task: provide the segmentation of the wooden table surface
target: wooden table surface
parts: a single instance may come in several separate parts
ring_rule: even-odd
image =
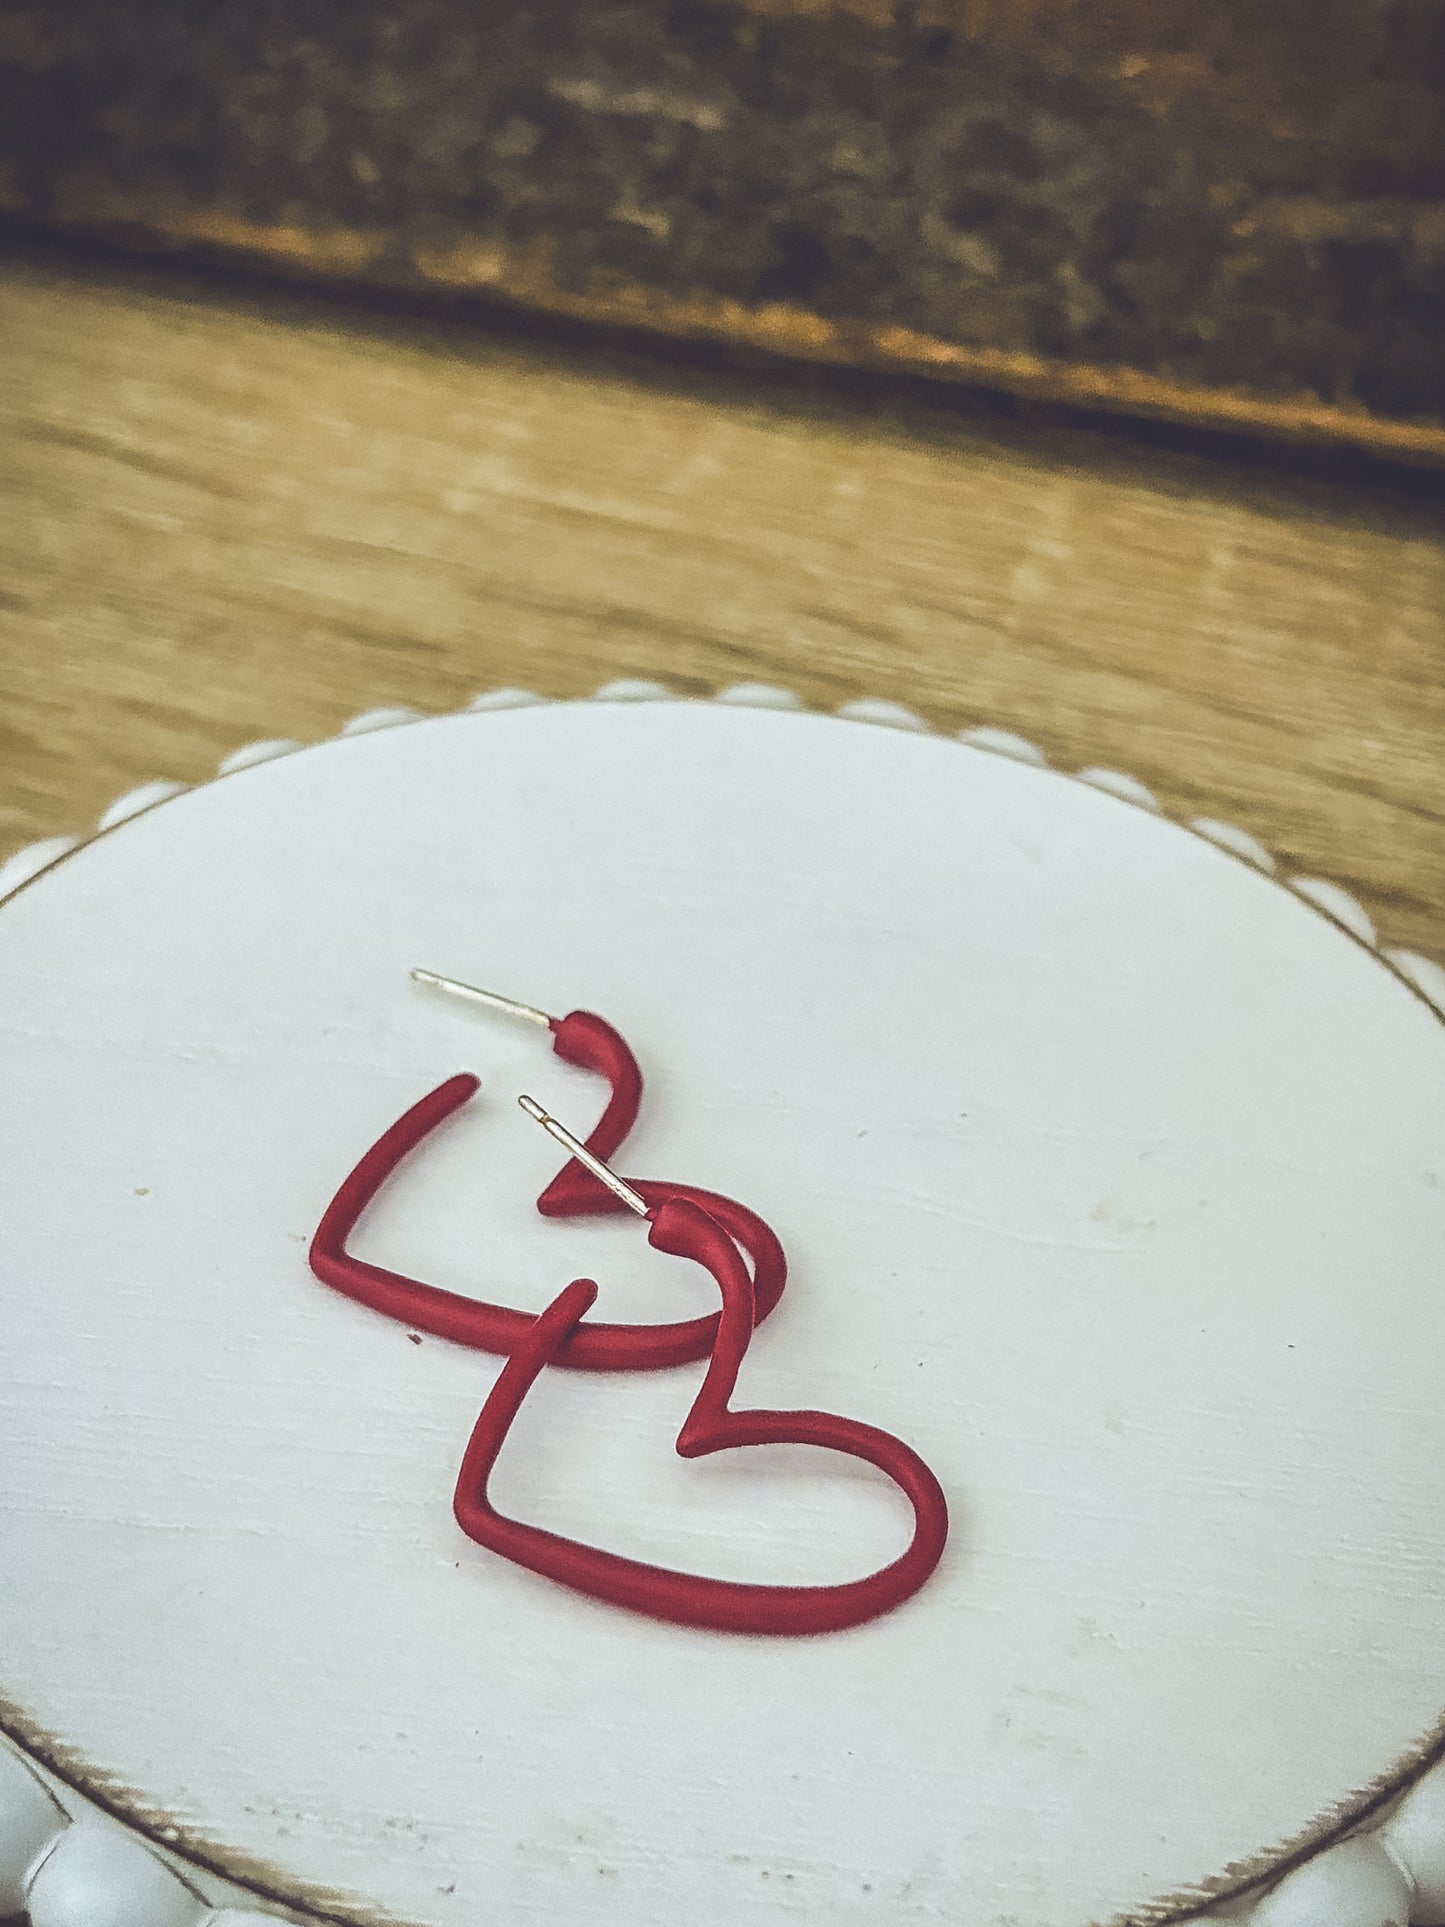
[[[1378,472],[1326,477],[1231,453],[1167,445],[955,393],[799,371],[739,370],[632,345],[538,336],[478,313],[375,312],[330,297],[24,248],[0,262],[0,855],[40,836],[83,828],[117,793],[156,776],[198,780],[239,743],[265,736],[319,737],[374,704],[447,709],[496,684],[573,696],[618,676],[656,677],[694,694],[746,679],[783,683],[823,706],[869,695],[907,703],[939,727],[989,723],[1029,736],[1063,767],[1105,764],[1142,778],[1172,814],[1223,816],[1252,832],[1291,866],[1356,891],[1389,941],[1445,958],[1445,570],[1438,480]]]

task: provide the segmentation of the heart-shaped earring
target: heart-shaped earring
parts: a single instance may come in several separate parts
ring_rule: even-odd
[[[937,1478],[914,1450],[879,1427],[816,1411],[733,1410],[729,1403],[754,1325],[751,1281],[732,1237],[697,1203],[674,1197],[656,1203],[610,1170],[529,1097],[519,1102],[627,1207],[649,1221],[648,1241],[654,1248],[690,1259],[708,1271],[719,1285],[723,1304],[712,1361],[675,1442],[679,1455],[691,1459],[746,1445],[793,1443],[829,1449],[876,1465],[900,1488],[914,1509],[915,1527],[911,1544],[897,1560],[864,1578],[836,1585],[773,1586],[716,1579],[653,1566],[503,1515],[489,1501],[488,1482],[509,1430],[537,1376],[583,1334],[578,1325],[597,1298],[596,1283],[582,1278],[569,1284],[533,1322],[527,1339],[515,1346],[478,1417],[461,1466],[453,1505],[458,1524],[473,1541],[561,1585],[645,1616],[700,1628],[760,1634],[798,1635],[834,1631],[862,1624],[901,1604],[923,1585],[939,1563],[949,1530],[946,1499]]]
[[[403,1323],[462,1345],[506,1355],[531,1332],[533,1314],[468,1298],[354,1257],[345,1244],[364,1210],[404,1158],[475,1093],[481,1080],[465,1072],[447,1080],[409,1109],[363,1155],[326,1208],[311,1244],[309,1262],[314,1274],[330,1287]],[[635,1123],[644,1086],[639,1066],[621,1034],[595,1014],[579,1010],[560,1018],[428,971],[413,970],[414,979],[552,1031],[554,1052],[566,1061],[605,1077],[611,1088],[607,1106],[584,1147],[601,1160],[613,1155]],[[682,1321],[651,1324],[595,1324],[578,1331],[566,1343],[556,1362],[569,1367],[602,1371],[659,1369],[709,1356],[718,1331],[719,1313]],[[786,1282],[786,1259],[781,1244],[765,1221],[737,1201],[699,1187],[648,1180],[638,1186],[655,1205],[670,1200],[695,1202],[722,1226],[752,1261],[755,1319],[760,1322],[776,1307]],[[581,1160],[573,1159],[538,1198],[538,1210],[557,1218],[626,1208]]]
[[[411,970],[412,980],[458,999],[552,1032],[554,1054],[567,1063],[604,1077],[611,1087],[608,1103],[585,1143],[602,1160],[612,1159],[630,1132],[639,1112],[643,1091],[642,1074],[634,1054],[618,1031],[594,1013],[578,1010],[558,1019],[536,1008],[419,967]],[[586,1167],[572,1159],[538,1196],[537,1209],[545,1215],[562,1217],[624,1208]]]

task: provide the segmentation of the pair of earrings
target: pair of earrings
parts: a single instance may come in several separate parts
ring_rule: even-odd
[[[345,1248],[357,1221],[397,1166],[478,1090],[480,1079],[465,1073],[444,1081],[397,1120],[362,1157],[329,1204],[312,1241],[309,1263],[321,1282],[407,1325],[508,1360],[480,1411],[461,1465],[453,1502],[457,1522],[474,1542],[571,1589],[646,1616],[707,1629],[776,1634],[819,1633],[861,1624],[897,1606],[923,1586],[940,1559],[948,1531],[947,1504],[937,1479],[916,1452],[888,1432],[850,1419],[816,1411],[734,1410],[729,1401],[755,1328],[777,1306],[786,1282],[786,1255],[771,1228],[746,1205],[684,1183],[623,1179],[609,1165],[635,1123],[644,1089],[640,1068],[620,1032],[589,1011],[560,1018],[427,971],[415,970],[416,981],[552,1031],[552,1050],[565,1061],[604,1077],[611,1091],[600,1120],[584,1143],[525,1095],[519,1104],[569,1151],[569,1161],[536,1200],[540,1213],[553,1218],[629,1210],[647,1222],[649,1245],[699,1264],[720,1288],[721,1311],[675,1324],[613,1324],[585,1321],[599,1291],[591,1279],[574,1279],[539,1315],[467,1298],[354,1257]],[[534,1382],[551,1363],[602,1372],[656,1369],[707,1357],[709,1367],[675,1441],[678,1455],[691,1459],[746,1445],[788,1443],[819,1447],[872,1463],[908,1497],[916,1520],[910,1546],[897,1560],[862,1579],[828,1586],[773,1586],[723,1580],[657,1567],[498,1513],[488,1494],[490,1477],[507,1434]]]

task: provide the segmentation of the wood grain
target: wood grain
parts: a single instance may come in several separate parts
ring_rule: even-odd
[[[847,0],[718,0],[683,8],[662,0],[526,0],[500,9],[447,0],[289,0],[285,9],[155,5],[154,0],[11,0],[0,15],[0,215],[74,236],[335,283],[481,295],[535,311],[768,349],[775,354],[986,386],[1107,411],[1363,447],[1435,467],[1445,463],[1445,118],[1440,112],[1445,43],[1437,0],[1205,0],[1173,9],[1131,0]]]
[[[320,296],[34,251],[10,256],[0,291],[0,851],[87,822],[119,791],[156,776],[198,780],[238,743],[268,735],[320,736],[374,703],[444,708],[503,682],[571,696],[615,676],[655,676],[698,694],[744,678],[787,683],[820,705],[869,694],[906,702],[942,728],[987,722],[1031,736],[1063,767],[1110,764],[1144,779],[1172,813],[1219,815],[1247,827],[1295,869],[1330,876],[1358,892],[1388,940],[1445,956],[1445,590],[1437,484],[1267,469],[1239,456],[1152,445],[962,395],[650,357],[631,346],[526,335],[467,315],[369,311]]]

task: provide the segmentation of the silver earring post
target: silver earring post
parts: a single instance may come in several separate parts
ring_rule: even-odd
[[[518,1098],[519,1106],[570,1152],[572,1156],[591,1172],[630,1209],[644,1218],[650,1215],[650,1207],[637,1191],[594,1154],[531,1096],[523,1095]]]
[[[412,981],[438,989],[461,1000],[471,1002],[545,1028],[550,1028],[553,1020],[547,1013],[525,1004],[461,982],[424,968],[414,967],[410,973]]]

